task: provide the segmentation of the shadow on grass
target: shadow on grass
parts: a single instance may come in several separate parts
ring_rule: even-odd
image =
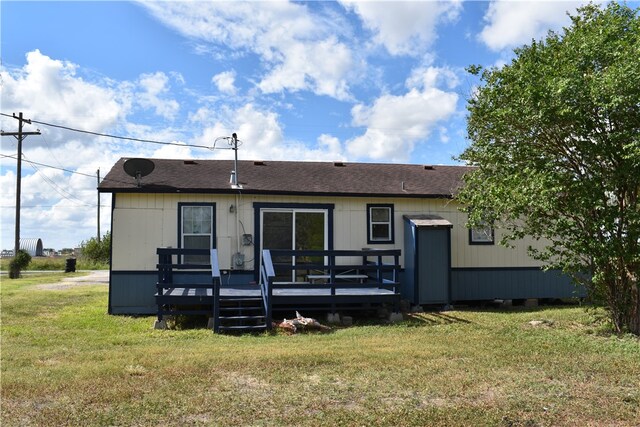
[[[406,325],[414,327],[428,325],[443,325],[460,323],[461,324],[472,324],[473,322],[463,318],[444,312],[425,312],[423,313],[413,313],[407,314]]]

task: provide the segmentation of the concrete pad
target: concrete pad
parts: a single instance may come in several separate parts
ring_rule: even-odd
[[[158,320],[156,319],[154,323],[153,329],[158,330],[164,330],[168,329],[167,325],[166,320]]]
[[[338,313],[328,313],[327,316],[327,323],[332,324],[339,324],[340,322],[340,314]]]

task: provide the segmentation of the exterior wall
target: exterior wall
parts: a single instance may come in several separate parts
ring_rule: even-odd
[[[453,223],[451,247],[452,268],[487,268],[536,267],[541,265],[527,255],[527,246],[537,243],[532,239],[517,242],[515,248],[506,248],[499,245],[469,245],[468,230],[465,226],[466,215],[458,211],[456,203],[450,200],[434,199],[343,198],[294,196],[261,196],[243,195],[239,196],[192,194],[116,194],[113,216],[113,271],[155,271],[157,247],[178,246],[178,202],[216,203],[216,241],[221,269],[231,269],[231,255],[238,250],[238,236],[249,233],[255,237],[253,203],[267,203],[272,202],[287,203],[334,204],[334,228],[333,233],[334,249],[359,249],[365,247],[372,247],[384,249],[404,249],[403,214],[437,214]],[[394,204],[394,224],[395,240],[393,244],[367,245],[366,203]],[[240,245],[239,249],[245,256],[245,270],[253,270],[254,247]],[[236,225],[235,213],[230,213],[231,204],[236,208],[240,222]],[[501,230],[496,230],[495,237],[497,242],[502,236]]]
[[[556,273],[543,273],[539,268],[540,264],[527,256],[527,246],[535,243],[532,239],[517,243],[515,248],[506,248],[499,245],[470,245],[465,214],[458,211],[456,202],[445,199],[410,199],[289,196],[180,194],[145,194],[119,193],[114,196],[112,222],[112,259],[109,309],[111,313],[136,314],[153,313],[156,309],[154,300],[157,262],[156,247],[178,247],[178,203],[215,203],[216,237],[220,268],[225,274],[232,268],[232,255],[239,250],[245,257],[244,269],[234,271],[223,279],[224,283],[245,282],[253,279],[255,247],[238,245],[238,238],[250,233],[255,239],[254,203],[282,203],[333,204],[333,249],[350,249],[373,248],[402,250],[401,265],[405,266],[405,235],[403,214],[433,214],[441,216],[453,224],[451,231],[451,292],[453,301],[498,298],[563,298],[573,296],[573,288],[566,278]],[[367,245],[367,204],[390,204],[394,204],[394,244]],[[497,242],[503,235],[497,229],[494,236]],[[408,266],[412,274],[416,266]]]

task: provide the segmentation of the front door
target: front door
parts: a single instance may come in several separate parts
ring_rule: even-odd
[[[324,250],[328,249],[327,210],[297,209],[261,209],[261,249],[319,250]],[[323,263],[322,257],[273,257],[273,261],[277,281],[305,281],[304,275],[301,270],[305,263]],[[298,271],[293,271],[284,265],[300,267]]]

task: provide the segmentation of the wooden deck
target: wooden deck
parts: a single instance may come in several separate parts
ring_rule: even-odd
[[[158,248],[158,277],[156,298],[159,323],[166,314],[209,314],[213,320],[213,331],[232,330],[241,331],[271,329],[273,311],[293,310],[326,311],[369,309],[382,305],[389,305],[398,311],[400,299],[398,276],[400,250],[346,251],[263,251],[260,267],[260,283],[253,285],[222,285],[215,248],[210,251],[210,264],[189,264],[184,262],[188,257],[207,255],[207,250],[168,248]],[[203,283],[179,283],[173,280],[175,275],[184,270],[189,271],[206,271],[211,279]],[[271,252],[281,259],[288,257],[297,262],[276,264],[280,272],[277,282]],[[300,277],[307,281],[280,281],[288,277],[296,279]],[[392,263],[383,263],[383,257],[392,258]],[[342,258],[348,262],[341,264],[336,261]],[[352,263],[354,259],[359,260],[357,264]],[[322,264],[316,260],[325,260]]]

